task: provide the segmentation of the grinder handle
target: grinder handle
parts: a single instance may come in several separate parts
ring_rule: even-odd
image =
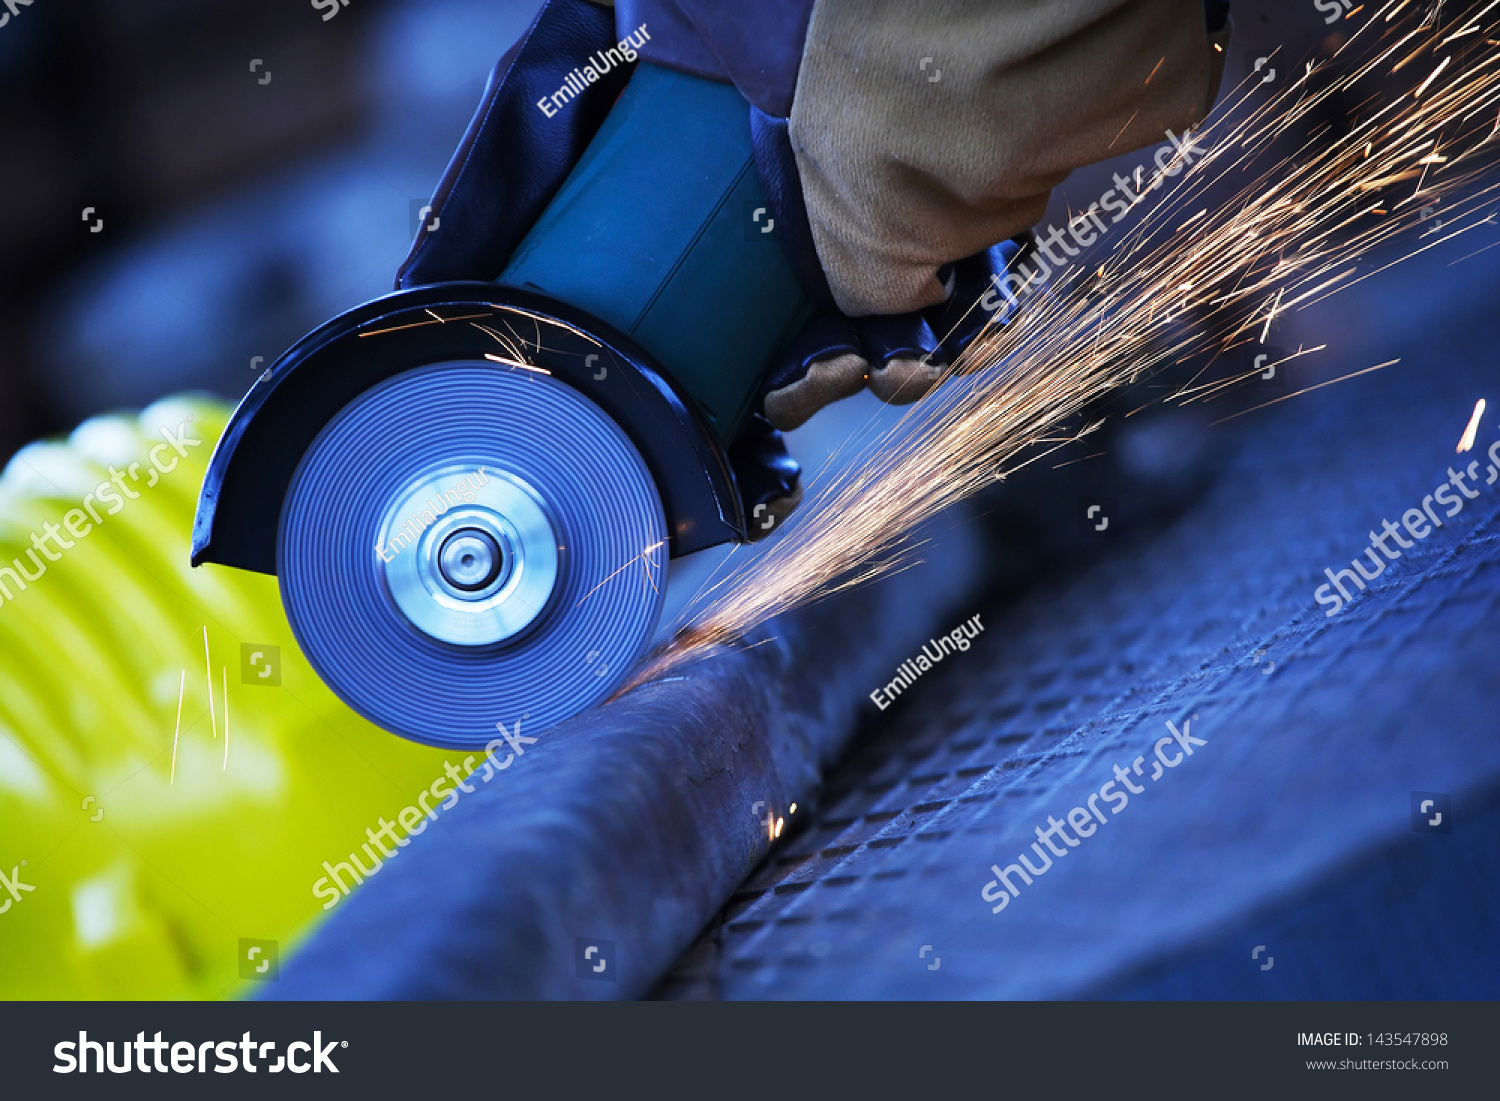
[[[497,281],[565,301],[635,338],[696,401],[725,445],[737,433],[775,356],[810,316],[813,309],[785,254],[754,168],[747,104],[734,87],[642,62],[604,123],[549,205],[513,254]]]

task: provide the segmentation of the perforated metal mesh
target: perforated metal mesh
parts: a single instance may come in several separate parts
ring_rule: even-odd
[[[1438,264],[1394,276],[1298,322],[1292,338],[1333,345],[1322,378],[1401,356],[1399,366],[1241,419],[1241,447],[1210,493],[1168,529],[1121,543],[1076,575],[1047,581],[1014,603],[980,612],[986,629],[969,652],[949,657],[871,724],[812,810],[744,886],[657,992],[663,997],[1060,997],[1164,991],[1200,997],[1490,996],[1500,987],[1492,945],[1500,886],[1494,859],[1456,859],[1480,835],[1500,774],[1496,655],[1500,639],[1500,482],[1485,488],[1486,450],[1500,435],[1500,324],[1493,307],[1500,266],[1480,258],[1455,273]],[[1313,600],[1325,567],[1346,568],[1386,517],[1396,523],[1447,478],[1448,465],[1480,460],[1480,496],[1387,568],[1365,594],[1331,620]],[[1056,817],[1062,818],[1141,754],[1147,758],[1143,792],[994,915],[980,891]],[[1348,884],[1398,849],[1420,884],[1353,903]],[[1191,734],[1208,742],[1155,782],[1149,779],[1153,743],[1196,713]],[[1422,836],[1413,832],[1412,791],[1452,794],[1455,832]],[[1459,458],[1453,448],[1485,387],[1491,403],[1473,451]],[[1309,906],[1343,908],[1333,924],[1306,919]],[[1432,904],[1417,927],[1410,912]]]

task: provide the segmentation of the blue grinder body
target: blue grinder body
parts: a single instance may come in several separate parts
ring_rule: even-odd
[[[412,286],[335,317],[291,347],[262,375],[230,418],[206,474],[194,528],[193,561],[275,573],[297,643],[327,685],[372,722],[417,741],[477,751],[492,741],[497,718],[544,728],[608,697],[645,653],[660,614],[667,559],[750,536],[731,454],[771,366],[814,309],[783,249],[757,177],[748,105],[733,87],[642,63],[549,202],[492,281],[486,272]],[[478,468],[497,496],[449,511],[432,499],[401,557],[381,550],[382,540],[426,488]],[[465,584],[444,548],[457,538],[489,572],[486,588]]]
[[[733,87],[642,62],[585,153],[496,281],[566,302],[633,338],[692,396],[722,444],[730,442],[742,423],[775,356],[806,320],[813,308],[785,255],[755,172],[747,104]]]

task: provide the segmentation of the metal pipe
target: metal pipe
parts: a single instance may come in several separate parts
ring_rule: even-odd
[[[644,995],[764,857],[793,803],[806,802],[858,724],[863,702],[976,592],[982,579],[980,527],[957,511],[935,525],[919,566],[772,621],[736,647],[725,648],[542,734],[488,783],[477,785],[338,909],[282,968],[281,980],[266,996],[302,999],[628,998]]]

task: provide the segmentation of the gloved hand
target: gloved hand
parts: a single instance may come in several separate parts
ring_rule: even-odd
[[[930,0],[922,5],[870,4],[865,0],[804,0],[739,10],[719,0],[618,0],[623,21],[663,27],[641,51],[646,59],[732,82],[751,104],[751,131],[759,180],[792,265],[821,312],[793,342],[764,385],[764,413],[774,428],[794,429],[823,406],[867,386],[884,401],[910,402],[928,391],[988,319],[974,308],[993,288],[1005,301],[987,300],[1000,321],[1016,306],[999,279],[1021,248],[1019,236],[1041,219],[1053,189],[1075,168],[1153,143],[1202,120],[1216,96],[1229,29],[1226,0],[1078,0],[1020,7],[981,0]]]
[[[1023,249],[1024,238],[1016,238],[955,263],[939,273],[949,288],[948,300],[938,306],[897,315],[850,318],[833,311],[815,316],[785,351],[781,363],[767,376],[762,393],[766,419],[776,429],[788,431],[799,427],[823,407],[867,387],[883,401],[894,404],[913,403],[931,389],[987,323],[1008,324],[1019,305],[1011,285],[1002,278]]]
[[[719,0],[617,0],[612,9],[580,0],[547,0],[535,23],[504,59],[433,203],[443,232],[422,231],[398,279],[402,288],[447,279],[492,279],[558,190],[630,77],[634,52],[656,64],[734,85],[747,101],[758,179],[787,256],[819,313],[784,353],[763,384],[763,418],[752,418],[730,449],[747,516],[796,503],[796,474],[775,429],[799,426],[819,408],[866,385],[886,401],[920,398],[993,314],[1004,321],[1016,305],[999,278],[1020,247],[1016,238],[1042,218],[1051,190],[1076,167],[1149,144],[1201,121],[1216,96],[1228,26],[1224,0],[1076,0],[1021,9],[980,0],[935,0],[919,6],[869,5],[861,0],[785,0],[752,6]],[[609,62],[608,53],[630,38],[627,59]],[[756,500],[756,484],[774,496]]]

